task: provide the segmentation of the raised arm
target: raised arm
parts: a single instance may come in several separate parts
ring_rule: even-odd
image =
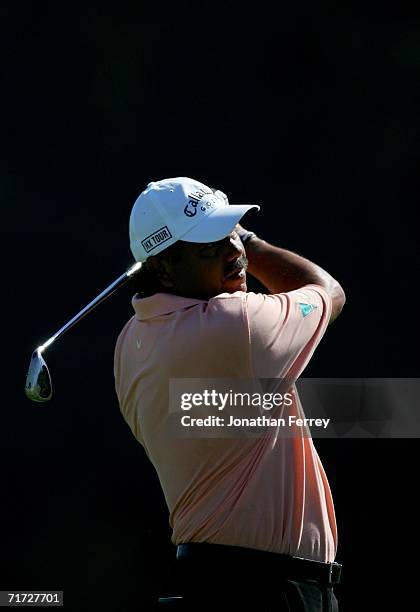
[[[346,299],[345,294],[340,284],[327,272],[318,265],[299,255],[290,251],[270,244],[254,235],[245,244],[247,258],[249,263],[248,272],[256,278],[272,293],[281,293],[298,289],[308,284],[314,284],[322,286],[332,299],[332,312],[329,323],[335,320],[342,310]]]

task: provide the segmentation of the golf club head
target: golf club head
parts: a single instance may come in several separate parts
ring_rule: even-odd
[[[26,379],[25,392],[28,398],[37,402],[45,402],[51,399],[52,395],[52,388],[51,379],[48,368],[39,348],[34,351],[32,355],[28,372]]]

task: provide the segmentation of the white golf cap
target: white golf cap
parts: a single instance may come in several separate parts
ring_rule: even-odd
[[[229,234],[247,211],[254,208],[259,210],[259,205],[230,205],[227,197],[222,191],[215,191],[198,181],[185,177],[177,177],[150,182],[134,203],[130,217],[129,225],[130,247],[136,261],[143,262],[150,256],[161,252],[179,240],[190,242],[206,243],[220,240]]]

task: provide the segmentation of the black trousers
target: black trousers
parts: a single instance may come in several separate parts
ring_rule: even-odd
[[[293,559],[290,570],[288,561],[291,557],[247,549],[206,544],[189,545],[193,552],[176,558],[176,576],[180,594],[184,597],[173,603],[173,609],[186,610],[212,610],[219,612],[226,610],[240,610],[242,606],[262,612],[335,612],[339,610],[333,584],[318,568],[325,569],[322,565],[311,568],[311,562],[305,564]],[[338,582],[337,573],[331,580]]]

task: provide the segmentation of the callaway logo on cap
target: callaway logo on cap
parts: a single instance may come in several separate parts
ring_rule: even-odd
[[[130,247],[136,261],[144,262],[150,256],[162,251],[179,240],[202,243],[212,242],[220,240],[229,234],[247,211],[254,208],[259,209],[259,205],[230,205],[226,195],[220,191],[215,191],[195,180],[185,177],[178,177],[149,183],[147,187],[138,197],[131,212],[129,225]]]

